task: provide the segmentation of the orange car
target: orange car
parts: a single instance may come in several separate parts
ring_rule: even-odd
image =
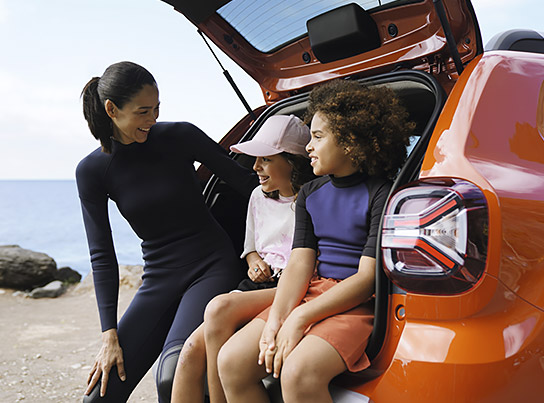
[[[306,108],[307,96],[313,86],[335,78],[347,78],[373,85],[388,85],[403,100],[417,126],[406,163],[398,175],[384,215],[378,255],[374,330],[367,351],[373,365],[360,373],[340,376],[330,387],[336,402],[544,401],[544,201],[544,36],[534,31],[509,31],[493,38],[484,52],[476,19],[470,0],[362,0],[350,3],[344,1],[266,0],[198,1],[164,0],[185,16],[261,85],[266,105],[248,113],[221,141],[224,146],[250,138],[268,116],[292,113],[301,116]],[[211,208],[238,246],[242,245],[245,206],[234,193],[212,176],[205,191]],[[251,167],[250,157],[239,155],[238,161]]]

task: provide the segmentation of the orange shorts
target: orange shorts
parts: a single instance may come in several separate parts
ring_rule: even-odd
[[[333,346],[345,362],[347,369],[352,372],[360,371],[371,365],[365,352],[369,337],[372,331],[374,314],[374,298],[367,302],[349,310],[324,319],[310,326],[304,335],[314,335],[323,339]],[[300,303],[302,304],[311,300],[317,297],[341,281],[336,279],[314,276],[311,280],[306,294]],[[269,314],[270,306],[260,313],[257,317],[266,321]]]

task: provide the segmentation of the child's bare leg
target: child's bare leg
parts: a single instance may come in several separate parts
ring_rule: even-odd
[[[208,383],[208,387],[211,403],[221,403],[226,401],[222,386],[220,382],[217,367],[217,356],[221,347],[239,328],[247,323],[272,303],[275,293],[275,289],[265,289],[253,291],[241,292],[220,295],[216,297],[208,304],[205,314],[205,322],[204,331],[206,348]]]
[[[263,365],[258,365],[259,343],[262,331],[265,325],[264,321],[260,319],[254,319],[230,338],[220,350],[218,357],[218,370],[225,394],[229,402],[244,403],[256,403],[269,401],[268,395],[261,380],[268,375]]]
[[[179,356],[173,383],[172,396],[171,403],[196,402],[204,402],[204,378],[206,370],[206,352],[204,338],[204,328],[201,324],[191,335],[184,344]]]
[[[284,401],[301,403],[308,402],[312,403],[325,402],[333,402],[328,389],[328,385],[333,378],[343,372],[347,369],[343,360],[334,347],[325,340],[313,335],[305,336],[287,358],[281,371],[281,377],[282,393]]]

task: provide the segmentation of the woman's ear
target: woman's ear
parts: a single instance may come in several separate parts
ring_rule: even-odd
[[[113,119],[115,117],[116,117],[117,108],[116,106],[111,100],[107,99],[106,100],[104,105],[105,109],[105,110],[108,116]]]

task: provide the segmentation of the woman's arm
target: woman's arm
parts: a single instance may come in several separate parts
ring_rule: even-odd
[[[185,122],[177,124],[183,125],[182,130],[186,132],[183,136],[187,146],[190,148],[193,154],[193,158],[203,164],[226,183],[245,196],[249,196],[254,188],[258,185],[258,177],[253,171],[242,166],[228,156],[228,152],[220,145],[209,137],[204,132],[194,125]]]
[[[119,279],[118,264],[115,253],[108,213],[108,196],[102,182],[103,170],[100,158],[92,154],[80,162],[76,170],[76,180],[81,207],[83,220],[87,238],[92,268],[93,279],[102,328],[102,332],[117,327],[117,314]]]
[[[111,366],[116,365],[120,379],[124,381],[126,378],[124,369],[123,356],[117,335],[117,311],[119,280],[118,266],[113,244],[108,214],[108,199],[105,191],[97,180],[99,170],[92,166],[93,160],[84,160],[79,165],[76,171],[76,177],[82,212],[91,258],[93,279],[102,328],[102,345],[89,374],[85,394],[89,394],[101,377],[102,381],[100,395],[105,396]]]

